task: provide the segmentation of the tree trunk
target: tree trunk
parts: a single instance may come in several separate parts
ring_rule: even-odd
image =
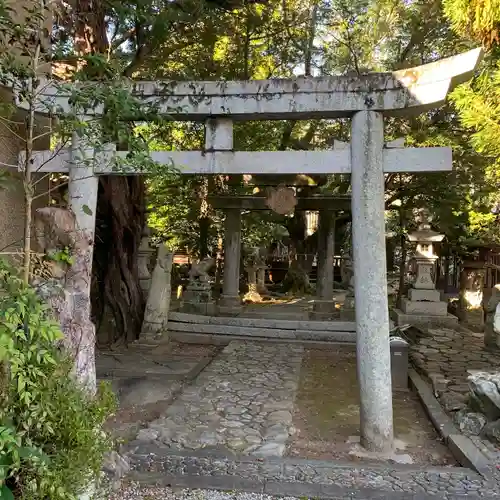
[[[93,294],[94,315],[98,324],[98,343],[105,345],[123,340],[129,342],[136,340],[140,333],[144,310],[144,302],[139,281],[138,262],[138,250],[145,221],[145,189],[142,177],[112,176],[105,176],[100,178],[100,186],[97,210],[96,241],[94,257],[94,289],[96,293]]]
[[[305,254],[306,248],[305,240],[306,226],[306,221],[305,212],[295,212],[294,216],[289,219],[288,230],[290,235],[289,264],[289,269],[283,281],[282,285],[284,292],[301,293],[306,293],[309,289],[309,278],[307,270]]]
[[[98,343],[115,342],[120,339],[131,341],[137,339],[141,329],[144,305],[139,282],[137,254],[141,239],[141,235],[145,217],[145,187],[142,177],[102,176],[100,180],[94,255],[93,289],[93,316],[98,326]],[[108,46],[105,18],[105,4],[100,0],[78,0],[76,5],[75,42],[77,53],[82,56],[93,54],[107,55]],[[92,73],[94,68],[87,68]]]

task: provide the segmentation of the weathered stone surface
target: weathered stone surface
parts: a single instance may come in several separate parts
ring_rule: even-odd
[[[223,291],[220,306],[224,309],[223,313],[236,313],[240,310],[239,289],[240,261],[241,233],[241,213],[240,209],[230,209],[226,211],[226,216],[224,224],[224,257],[223,280]]]
[[[411,288],[408,292],[408,298],[412,301],[421,301],[440,302],[440,292],[437,290],[429,290],[423,289]]]
[[[114,451],[112,451],[105,456],[102,467],[102,470],[106,475],[112,490],[117,491],[120,487],[122,478],[128,474],[130,470],[130,460],[128,456],[124,456]]]
[[[345,464],[313,460],[300,460],[268,458],[267,460],[216,458],[193,456],[165,455],[149,447],[143,447],[132,454],[134,466],[139,478],[143,471],[146,475],[152,472],[169,477],[169,481],[183,481],[191,487],[197,478],[214,479],[219,488],[230,490],[253,481],[258,486],[259,490],[273,494],[274,498],[293,492],[297,498],[341,498],[406,499],[426,499],[435,498],[450,500],[461,498],[499,498],[500,485],[495,475],[493,481],[488,481],[469,469],[452,467],[427,470],[405,466],[350,467]],[[311,486],[318,486],[312,491]]]
[[[386,269],[385,226],[384,214],[383,137],[384,131],[382,114],[372,111],[363,111],[353,115],[351,126],[351,158],[353,167],[351,176],[352,196],[352,238],[355,284],[358,378],[360,394],[361,434],[361,445],[371,451],[387,451],[393,447],[393,422],[391,376],[391,361],[389,341],[389,324]],[[362,286],[365,279],[369,286]]]
[[[445,302],[414,301],[413,301],[402,298],[401,307],[404,314],[417,314],[415,315],[427,314],[435,316],[447,316],[447,310],[448,304]]]
[[[218,325],[245,328],[278,329],[289,330],[336,332],[356,332],[356,327],[355,322],[332,321],[308,321],[284,319],[273,319],[257,317],[213,317],[175,312],[169,313],[169,322],[202,325]],[[291,315],[290,311],[286,311],[287,316]]]
[[[449,380],[444,377],[441,373],[431,373],[427,373],[432,385],[433,391],[436,397],[443,393],[447,388],[450,382]]]
[[[466,395],[455,392],[450,391],[445,393],[441,395],[440,401],[443,405],[444,409],[448,412],[458,411],[466,408]]]
[[[500,419],[492,422],[489,422],[484,426],[483,431],[483,435],[489,439],[489,440],[498,445],[500,445]]]
[[[468,377],[469,385],[472,395],[474,403],[489,420],[495,420],[500,419],[500,394],[499,390],[500,384],[500,374],[492,374],[484,372],[478,372]]]
[[[480,434],[487,422],[486,418],[483,414],[475,412],[470,412],[466,410],[461,410],[456,412],[454,416],[454,422],[464,434],[468,435],[472,435],[476,436]]]
[[[147,103],[155,102],[159,104],[161,112],[180,120],[193,120],[200,121],[212,117],[245,118],[249,120],[278,119],[302,119],[351,117],[354,112],[370,109],[383,112],[388,116],[393,115],[400,116],[412,108],[411,113],[425,112],[431,105],[437,107],[443,103],[450,89],[472,76],[481,58],[481,49],[476,49],[425,65],[390,73],[370,73],[361,77],[348,75],[311,78],[278,79],[246,81],[208,82],[187,81],[183,82],[149,81],[135,82],[133,92]],[[40,84],[41,103],[37,105],[37,112],[49,114],[52,109],[55,95],[59,106],[69,112],[72,106],[67,97],[71,90],[65,93],[56,85],[43,80]],[[16,95],[16,104],[24,109],[29,107]],[[102,113],[102,107],[86,111],[92,115]]]
[[[150,423],[148,428],[140,430],[137,440],[155,441],[176,450],[188,449],[195,450],[209,446],[229,449],[235,452],[265,457],[283,455],[288,437],[293,433],[292,413],[295,396],[297,390],[303,351],[302,347],[282,344],[261,344],[233,341],[224,350],[198,377],[193,385],[186,387],[177,400],[157,420]]]
[[[157,258],[150,285],[150,292],[147,300],[141,332],[141,338],[147,337],[151,337],[155,338],[165,333],[170,305],[171,293],[171,271],[173,260],[173,252],[169,251],[166,245],[162,244],[158,249]]]

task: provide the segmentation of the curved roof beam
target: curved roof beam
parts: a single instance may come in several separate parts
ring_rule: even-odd
[[[382,112],[387,116],[396,116],[418,114],[443,104],[448,93],[457,85],[471,78],[482,57],[482,50],[479,48],[425,65],[389,73],[374,73],[358,76],[340,76],[330,77],[236,81],[183,81],[133,82],[132,91],[143,99],[145,104],[159,105],[162,113],[167,114],[176,120],[187,120],[202,121],[209,117],[226,116],[234,120],[299,119],[348,117],[355,112],[368,109]],[[46,82],[37,111],[43,113],[56,112],[57,108],[68,109],[68,97],[60,87]],[[99,114],[102,110],[90,110],[88,114]],[[19,107],[25,107],[18,99]]]

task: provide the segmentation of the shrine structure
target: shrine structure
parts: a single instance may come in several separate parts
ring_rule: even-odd
[[[361,444],[370,451],[389,451],[393,446],[393,420],[386,265],[384,202],[384,174],[448,171],[452,168],[451,148],[412,148],[386,147],[384,139],[384,117],[416,115],[442,105],[449,91],[472,76],[481,57],[481,50],[477,49],[426,65],[389,73],[375,73],[358,76],[312,77],[258,81],[162,82],[132,82],[130,90],[146,104],[156,104],[161,112],[175,120],[205,122],[206,140],[204,151],[167,151],[151,152],[151,158],[159,163],[174,164],[187,174],[351,174],[351,197],[357,360],[360,396]],[[351,139],[349,147],[324,151],[233,151],[233,125],[234,121],[328,119],[351,118]],[[102,174],[131,175],[145,172],[115,172],[106,158],[127,153],[110,147],[95,152],[75,134],[70,148],[56,155],[50,150],[35,153],[30,168],[38,172],[68,172],[71,207],[76,216],[77,226],[89,235],[94,232],[98,182],[96,177]],[[57,85],[43,80],[40,84],[40,103],[35,111],[48,115],[71,109],[71,88],[66,93]],[[237,210],[228,213],[227,232],[237,228],[238,221]],[[88,121],[105,110],[97,108],[86,111]],[[88,162],[96,154],[101,155],[98,162]],[[18,99],[17,106],[27,109],[26,103]],[[225,289],[228,299],[235,290]]]

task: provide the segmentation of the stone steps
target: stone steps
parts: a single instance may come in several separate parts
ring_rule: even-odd
[[[268,458],[264,460],[251,457],[221,455],[215,450],[201,450],[197,452],[177,452],[151,443],[135,442],[128,456],[132,464],[130,479],[145,484],[186,488],[249,491],[276,496],[292,496],[300,498],[371,500],[426,500],[430,499],[453,500],[460,498],[499,498],[498,480],[488,481],[468,468],[402,465],[382,463],[378,465],[372,465],[330,461],[287,458]]]
[[[230,317],[215,317],[173,312],[169,314],[168,329],[171,338],[183,342],[208,342],[208,338],[215,343],[223,343],[233,340],[260,340],[264,339],[309,342],[320,342],[354,344],[356,339],[355,323],[336,321],[328,322],[318,321],[278,320],[273,319]],[[205,341],[202,337],[208,337]]]

